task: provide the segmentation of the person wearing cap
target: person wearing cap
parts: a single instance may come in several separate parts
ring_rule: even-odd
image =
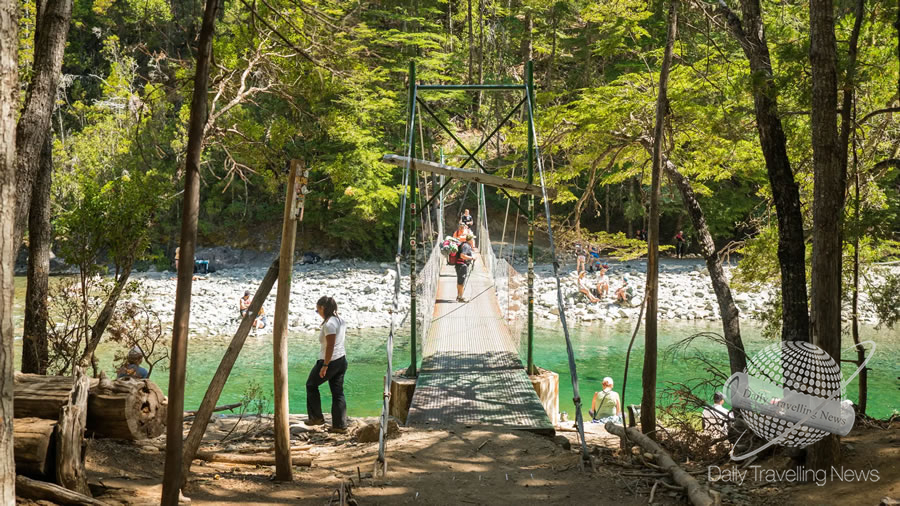
[[[622,412],[619,394],[613,391],[613,379],[610,377],[605,377],[602,382],[602,391],[595,392],[589,413],[592,417],[593,422],[600,423],[612,422],[613,423],[622,423]]]
[[[596,293],[599,298],[607,297],[609,289],[609,280],[607,274],[610,265],[603,263],[597,276]]]
[[[727,425],[729,420],[733,420],[734,416],[733,413],[729,412],[724,406],[725,397],[723,393],[716,391],[713,397],[713,404],[704,408],[702,414],[702,426],[703,430],[716,437],[723,437],[727,436]]]
[[[251,299],[250,296],[251,294],[249,290],[245,290],[243,297],[239,300],[239,304],[240,316],[243,318],[246,314],[248,310],[251,303]]]
[[[126,357],[126,364],[117,371],[117,378],[129,377],[137,379],[145,379],[149,376],[149,372],[144,368],[140,366],[144,357],[143,353],[139,347],[135,346],[128,353]]]

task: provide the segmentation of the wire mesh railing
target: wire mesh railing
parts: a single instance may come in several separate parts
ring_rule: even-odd
[[[428,338],[434,313],[440,275],[442,267],[446,263],[438,243],[433,246],[423,267],[418,273],[416,291],[416,296],[420,302],[417,306],[417,341],[422,344],[423,350]]]

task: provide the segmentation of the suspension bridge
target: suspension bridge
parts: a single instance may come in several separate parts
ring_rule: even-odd
[[[393,310],[386,348],[388,361],[385,380],[378,462],[386,473],[385,445],[393,366],[394,337],[398,328],[401,262],[405,252],[410,260],[410,363],[405,375],[417,378],[406,425],[425,427],[491,425],[553,434],[554,427],[527,375],[536,373],[533,357],[534,317],[533,311],[535,198],[543,200],[556,281],[561,324],[567,348],[574,397],[576,424],[580,435],[583,458],[587,458],[574,356],[559,292],[560,283],[550,222],[549,201],[554,192],[546,187],[536,137],[532,62],[526,62],[524,84],[429,85],[416,83],[415,62],[410,62],[406,156],[387,154],[382,160],[403,168],[401,209],[397,247]],[[495,91],[523,94],[519,101],[473,151],[468,149],[418,93],[429,91]],[[465,283],[464,302],[457,302],[456,270],[445,261],[439,247],[443,236],[444,191],[453,180],[477,186],[477,255]],[[507,218],[512,203],[528,220],[528,275],[520,275],[504,258],[496,256],[492,248],[485,199],[485,187],[492,187],[507,198]],[[526,172],[516,179],[514,168],[509,178],[497,176],[480,161],[478,154],[521,107],[527,122]],[[467,156],[458,167],[432,162],[415,158],[417,133],[423,137],[421,121],[417,121],[420,110],[427,113]],[[420,270],[417,265],[419,212],[431,209],[433,203],[438,203],[437,231],[432,225],[431,214],[426,215],[426,261]],[[417,195],[420,173],[427,173],[432,181],[432,196],[418,200]],[[520,357],[520,336],[527,325],[525,364]],[[419,367],[417,353],[421,329],[422,361]],[[525,197],[527,208],[511,195],[510,191]],[[405,251],[405,237],[409,237],[409,249]],[[471,161],[477,168],[465,169]]]

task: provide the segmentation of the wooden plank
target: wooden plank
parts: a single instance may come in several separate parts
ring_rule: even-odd
[[[413,158],[410,166],[416,171],[429,172],[499,188],[534,195],[538,197],[544,197],[541,187],[539,186],[476,171],[456,167],[434,162]],[[382,162],[404,167],[410,162],[409,157],[387,154],[382,157]],[[548,187],[546,191],[548,199],[554,199],[557,195],[556,190]]]
[[[298,160],[292,160],[287,187],[280,254],[280,265],[275,309],[273,334],[274,372],[274,423],[276,479],[280,481],[289,481],[293,480],[290,447],[288,381],[288,362],[287,329],[291,281],[293,270],[293,257],[296,241],[297,217],[293,211],[297,180],[297,174],[303,170]]]

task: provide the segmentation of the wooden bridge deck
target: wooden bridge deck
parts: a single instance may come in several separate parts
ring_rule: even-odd
[[[457,425],[490,425],[552,433],[554,429],[519,359],[517,341],[513,339],[502,319],[491,277],[479,258],[466,286],[465,296],[470,302],[463,304],[456,302],[456,276],[453,266],[443,266],[439,280],[433,319],[430,330],[423,346],[423,358],[406,425],[425,427]]]

